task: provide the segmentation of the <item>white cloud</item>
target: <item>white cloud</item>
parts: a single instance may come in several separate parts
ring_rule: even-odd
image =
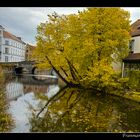
[[[48,18],[47,19],[47,15],[53,13],[54,11],[58,13],[59,14],[68,14],[75,13],[79,10],[81,10],[84,8],[71,8],[73,7],[65,8],[61,8],[37,7],[39,8],[34,7],[26,8],[22,7],[18,7],[14,8],[15,7],[10,8],[2,7],[0,9],[0,25],[1,25],[8,31],[18,36],[21,36],[25,42],[26,42],[30,43],[35,44],[35,39],[37,24],[38,26],[41,22],[45,22]]]
[[[60,8],[54,7],[29,7],[31,8],[23,7],[1,7],[0,10],[0,25],[1,25],[8,31],[18,36],[21,36],[25,42],[35,44],[35,38],[37,25],[38,25],[42,22],[44,22],[49,19],[48,18],[47,15],[53,13],[54,11],[58,13],[59,14],[70,14],[77,13],[79,9],[80,11],[86,8],[84,7],[58,7]],[[131,17],[132,22],[136,21],[139,17],[140,19],[140,8],[132,8],[126,7],[122,9],[124,9],[130,11]]]
[[[132,23],[136,21],[138,19],[140,19],[140,8],[138,7],[126,7],[122,9],[126,10],[130,12],[130,18],[132,22]]]

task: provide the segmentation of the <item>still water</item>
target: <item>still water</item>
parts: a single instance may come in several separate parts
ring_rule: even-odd
[[[57,80],[48,78],[46,81],[46,77],[42,78],[42,76],[38,76],[34,77],[30,75],[24,75],[18,76],[10,75],[6,75],[5,87],[6,91],[6,95],[7,99],[9,102],[9,107],[8,111],[11,115],[14,121],[14,126],[11,132],[29,132],[30,126],[30,124],[28,118],[32,115],[31,112],[30,106],[31,106],[37,109],[37,107],[40,101],[40,99],[36,99],[36,96],[43,94],[45,96],[49,97],[49,98],[55,94],[59,90],[59,86],[57,84],[56,86]]]
[[[46,76],[33,76],[29,75],[19,76],[8,75],[5,79],[5,83],[6,95],[9,103],[9,107],[8,111],[12,116],[14,123],[13,129],[9,132],[25,133],[23,132],[140,132],[140,104],[136,102],[128,100],[122,98],[109,95],[99,95],[91,91],[87,91],[69,88],[62,88],[58,85],[57,80],[53,77],[46,78]]]

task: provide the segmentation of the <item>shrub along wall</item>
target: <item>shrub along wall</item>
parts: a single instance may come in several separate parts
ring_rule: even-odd
[[[7,113],[8,103],[6,99],[6,97],[4,93],[5,92],[4,89],[4,79],[1,67],[0,68],[0,132],[8,132],[10,129],[13,123],[10,115]]]
[[[129,69],[128,74],[129,79],[128,84],[130,88],[131,89],[136,91],[140,91],[140,70],[130,70]]]

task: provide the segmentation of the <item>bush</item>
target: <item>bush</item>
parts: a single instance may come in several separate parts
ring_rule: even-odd
[[[8,104],[6,100],[6,98],[4,92],[4,86],[3,88],[4,84],[4,79],[1,67],[0,69],[0,132],[5,132],[9,131],[12,125],[12,121],[11,116],[7,113],[6,109],[7,111]]]
[[[128,79],[128,84],[131,90],[138,91],[140,91],[140,70],[129,70],[128,73],[129,81]]]

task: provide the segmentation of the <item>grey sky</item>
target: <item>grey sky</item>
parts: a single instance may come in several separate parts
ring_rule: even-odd
[[[8,31],[12,33],[17,36],[21,36],[23,40],[24,41],[28,43],[35,44],[35,38],[37,25],[41,24],[40,23],[40,22],[44,22],[48,19],[47,16],[49,14],[53,13],[54,11],[58,13],[59,14],[66,14],[77,13],[78,10],[82,10],[85,9],[81,7],[75,8],[77,7],[66,7],[60,8],[62,7],[57,8],[49,7],[44,8],[46,7],[41,8],[37,7],[38,8],[33,7],[27,8],[21,7],[17,8],[12,7],[8,8],[4,7],[0,7],[0,25],[1,25]],[[127,7],[123,9],[130,11],[131,17],[132,22],[140,18],[140,8],[127,8]]]

